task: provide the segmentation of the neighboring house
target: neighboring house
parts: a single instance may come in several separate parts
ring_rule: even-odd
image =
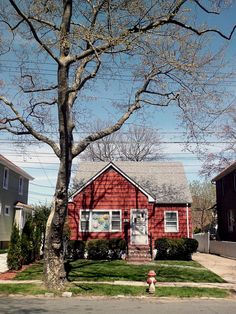
[[[29,180],[32,180],[33,178],[23,170],[4,157],[0,153],[0,248],[6,248],[9,242],[11,234],[12,226],[14,222],[17,224],[20,230],[23,228],[26,218],[27,214],[32,212],[32,206],[27,205],[28,199],[28,192]]]
[[[71,196],[71,200],[68,207],[68,220],[71,231],[71,239],[75,240],[79,239],[86,240],[94,239],[113,238],[117,237],[125,239],[129,248],[133,247],[140,248],[153,248],[155,239],[164,237],[173,238],[188,237],[192,237],[191,206],[192,199],[182,164],[178,163],[140,162],[118,162],[114,163],[94,162],[84,162],[79,165],[79,170],[76,178],[77,182],[81,182],[82,186]]]
[[[236,161],[225,169],[212,180],[216,185],[216,198],[217,206],[218,228],[218,235],[220,240],[225,241],[232,241],[236,242]]]

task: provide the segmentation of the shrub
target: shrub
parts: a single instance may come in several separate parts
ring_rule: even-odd
[[[109,251],[109,258],[112,259],[120,259],[122,253],[126,251],[126,241],[121,238],[113,238],[108,241]]]
[[[157,250],[156,259],[168,259],[187,260],[191,260],[191,256],[193,252],[196,252],[198,246],[198,242],[194,239],[186,238],[170,239],[164,238],[160,238],[162,239],[157,239],[155,242],[155,249]]]
[[[7,259],[7,263],[9,270],[17,270],[21,269],[22,265],[21,245],[21,239],[20,235],[19,230],[15,223],[14,222],[12,229],[11,237],[8,252]]]
[[[68,259],[76,260],[78,259],[82,259],[84,258],[85,250],[85,243],[81,240],[69,240],[67,244],[66,252],[65,257]]]
[[[88,256],[88,259],[95,260],[99,260],[108,259],[109,257],[109,242],[110,241],[101,239],[102,240],[91,240],[86,243],[86,248]]]
[[[32,219],[30,216],[26,222],[22,231],[21,241],[21,245],[22,263],[25,265],[29,264],[34,261],[34,228]]]

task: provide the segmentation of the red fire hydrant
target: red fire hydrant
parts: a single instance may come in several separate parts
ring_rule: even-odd
[[[149,285],[149,293],[151,294],[155,293],[155,283],[157,282],[156,277],[155,279],[156,274],[154,270],[150,270],[148,274],[148,277],[147,282]]]

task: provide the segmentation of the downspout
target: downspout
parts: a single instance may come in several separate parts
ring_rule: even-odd
[[[189,238],[189,205],[190,204],[186,203],[186,212],[187,226],[187,238]]]

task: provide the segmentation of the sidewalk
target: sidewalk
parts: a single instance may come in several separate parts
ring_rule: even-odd
[[[211,254],[199,253],[195,253],[192,257],[194,261],[201,263],[200,264],[221,277],[226,281],[235,285],[236,287],[236,260],[223,257]]]

